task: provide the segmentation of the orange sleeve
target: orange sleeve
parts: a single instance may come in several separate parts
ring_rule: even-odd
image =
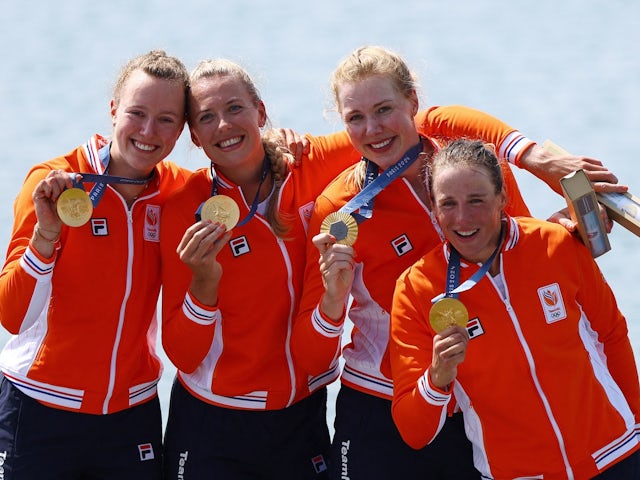
[[[425,296],[423,291],[416,292],[411,282],[407,279],[409,270],[398,279],[394,294],[391,316],[390,358],[394,390],[392,405],[392,417],[404,441],[413,448],[422,448],[435,438],[446,418],[448,405],[452,397],[450,393],[440,391],[430,385],[428,371],[431,362],[433,337],[428,326],[428,314],[425,310]]]
[[[451,106],[435,106],[418,113],[415,118],[416,126],[420,134],[433,137],[449,139],[463,137],[481,139],[488,143],[492,143],[496,148],[499,157],[519,167],[519,160],[529,148],[533,147],[536,143],[523,135],[516,129],[496,117],[469,107],[457,105]]]
[[[183,201],[183,195],[174,199],[170,197],[163,208],[161,220],[161,235],[162,289],[162,343],[167,356],[178,369],[186,373],[192,373],[205,358],[212,344],[216,326],[217,310],[200,304],[188,294],[192,272],[180,259],[176,250],[187,228],[195,222],[194,213],[197,209],[191,205],[189,200]]]
[[[623,315],[618,308],[614,294],[596,263],[587,249],[578,238],[571,236],[574,247],[570,252],[576,255],[576,266],[579,270],[582,278],[579,296],[577,300],[581,305],[593,328],[598,334],[598,339],[603,345],[609,371],[622,391],[636,419],[636,423],[640,423],[640,383],[632,346],[629,340],[627,322]]]
[[[34,261],[29,264],[29,272],[21,264],[22,258],[27,250],[37,218],[32,198],[32,194],[36,186],[52,169],[48,164],[41,164],[32,168],[27,175],[23,185],[14,202],[14,222],[4,265],[0,277],[0,318],[3,326],[13,334],[17,334],[25,321],[29,321],[27,317],[27,311],[40,313],[43,308],[36,308],[34,301],[44,307],[44,302],[48,300],[48,288],[43,286],[43,282],[50,282],[52,267],[57,254],[50,259],[44,259],[33,249],[31,257]]]
[[[524,200],[512,171],[507,161],[517,164],[517,159],[529,148],[535,144],[520,134],[517,130],[498,119],[486,113],[468,107],[455,105],[453,106],[438,106],[419,112],[414,119],[418,130],[422,134],[446,141],[455,138],[465,137],[469,138],[480,139],[495,146],[499,157],[504,161],[501,163],[508,200],[506,212],[512,216],[532,216]],[[520,144],[515,148],[514,143]]]
[[[330,135],[314,137],[308,134],[306,135],[311,145],[310,152],[302,161],[300,166],[302,173],[299,177],[303,191],[314,191],[318,194],[339,174],[351,165],[359,161],[361,157],[360,153],[354,148],[346,131],[342,131]]]
[[[513,217],[524,216],[530,217],[531,214],[523,198],[520,190],[510,165],[506,162],[502,161],[500,162],[502,170],[504,182],[504,186],[507,196],[507,204],[505,208],[506,213]]]
[[[339,322],[333,322],[320,314],[318,306],[322,296],[325,291],[318,265],[319,252],[311,240],[320,230],[320,224],[327,215],[338,209],[324,197],[320,196],[316,201],[310,222],[306,250],[306,262],[302,296],[299,311],[294,323],[291,344],[294,358],[308,374],[315,376],[327,371],[340,355],[341,351],[341,340],[344,323],[344,318]]]

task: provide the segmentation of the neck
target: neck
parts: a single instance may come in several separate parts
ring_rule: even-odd
[[[426,183],[426,179],[424,175],[424,170],[426,166],[431,160],[433,153],[433,147],[429,142],[425,142],[424,149],[418,158],[407,170],[404,175],[406,179],[411,185],[413,190],[427,207],[431,208],[431,203],[428,189]]]
[[[264,169],[263,158],[259,162],[255,162],[251,169],[240,169],[238,168],[224,169],[216,167],[219,172],[240,188],[245,198],[251,203],[260,187],[260,192],[259,201],[264,200],[270,191],[272,186],[272,176],[268,164],[266,175],[263,181]]]

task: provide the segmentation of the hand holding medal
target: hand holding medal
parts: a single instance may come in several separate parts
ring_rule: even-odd
[[[106,188],[106,184],[116,184],[145,185],[152,179],[155,173],[154,169],[146,178],[135,179],[104,174],[82,173],[71,172],[69,175],[73,183],[73,187],[65,189],[60,195],[56,203],[56,209],[59,217],[64,224],[71,227],[79,227],[87,223],[93,214],[93,210],[99,203]],[[84,190],[83,181],[95,182],[89,193]],[[108,149],[105,147],[99,151],[105,156],[108,165]]]

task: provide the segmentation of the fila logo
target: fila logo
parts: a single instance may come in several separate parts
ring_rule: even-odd
[[[234,257],[237,257],[250,252],[250,248],[247,240],[245,236],[240,237],[236,238],[229,241],[229,244],[232,250]]]
[[[91,231],[94,236],[105,236],[109,235],[107,222],[106,218],[91,218]]]
[[[138,445],[138,448],[140,456],[140,460],[143,461],[152,460],[155,458],[152,444],[148,443],[144,444],[142,444]]]
[[[327,467],[323,455],[317,455],[311,459],[313,465],[316,473],[321,473],[327,471]]]
[[[469,335],[470,339],[472,339],[484,334],[485,332],[480,321],[478,317],[469,320],[467,324],[466,329]]]
[[[413,246],[407,236],[404,234],[391,241],[391,244],[398,256],[402,256],[412,250],[413,250]]]
[[[539,288],[538,293],[542,309],[547,323],[550,324],[565,319],[567,315],[559,285],[556,283]]]

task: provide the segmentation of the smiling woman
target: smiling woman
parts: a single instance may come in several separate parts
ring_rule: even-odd
[[[407,269],[398,280],[392,302],[390,355],[394,387],[392,415],[403,439],[414,448],[436,444],[443,433],[442,420],[454,403],[461,408],[466,431],[473,445],[475,465],[484,478],[563,478],[612,480],[640,478],[640,443],[636,434],[640,418],[640,384],[624,318],[609,287],[587,248],[561,226],[532,218],[510,217],[503,210],[505,196],[497,157],[480,141],[457,140],[436,154],[428,173],[435,209],[447,243],[432,250]],[[464,326],[452,325],[440,331],[430,324],[431,313],[446,299],[464,306],[471,321]],[[447,298],[432,304],[433,300],[443,296]]]
[[[183,185],[189,172],[164,159],[172,150],[184,126],[188,74],[182,62],[158,50],[132,59],[122,70],[111,101],[113,136],[110,140],[98,134],[69,153],[32,167],[16,200],[14,225],[5,265],[0,276],[0,317],[5,328],[13,334],[0,354],[0,366],[3,376],[0,386],[0,451],[6,452],[3,468],[9,478],[73,478],[88,477],[159,480],[160,476],[162,420],[156,388],[162,370],[151,337],[157,330],[155,314],[160,288],[160,270],[158,216],[169,192]],[[85,209],[89,215],[82,222],[66,224],[61,195],[73,191],[89,202]],[[100,444],[102,448],[86,456],[86,446]],[[92,185],[90,195],[83,191],[85,183]]]
[[[490,161],[494,156],[487,147],[480,142],[469,144],[459,142],[451,145],[439,154],[429,168],[430,189],[434,202],[434,209],[443,234],[466,260],[476,263],[485,263],[492,255],[499,243],[501,235],[501,223],[507,199],[503,184],[500,164],[496,161]],[[476,161],[467,165],[463,161],[470,158]],[[468,167],[459,171],[461,166]],[[479,157],[483,162],[475,160]]]
[[[291,357],[290,336],[294,313],[299,302],[306,241],[307,213],[322,188],[341,170],[358,159],[345,133],[319,139],[309,137],[311,148],[299,167],[290,166],[291,154],[260,129],[267,123],[267,111],[251,78],[238,64],[222,59],[202,61],[192,73],[188,120],[192,139],[210,159],[210,166],[196,171],[184,187],[169,200],[162,216],[161,244],[163,264],[162,340],[166,353],[178,370],[172,391],[165,437],[165,475],[171,479],[181,470],[191,477],[258,478],[326,479],[326,457],[330,441],[326,418],[326,389],[323,383],[314,382]],[[222,217],[207,218],[203,215],[194,222],[194,213],[222,196],[227,210],[230,202],[235,202],[241,221],[229,231]]]
[[[496,146],[501,156],[500,166],[505,176],[505,190],[510,194],[503,208],[513,216],[530,215],[507,162],[535,170],[552,185],[574,165],[589,165],[582,157],[541,157],[541,148],[518,131],[490,115],[460,106],[440,107],[417,113],[417,79],[403,59],[393,51],[379,46],[364,46],[353,51],[339,63],[332,76],[332,89],[336,106],[351,140],[362,157],[360,162],[341,173],[323,192],[315,203],[308,230],[316,247],[308,248],[303,295],[292,338],[292,352],[303,367],[314,376],[330,378],[342,352],[344,363],[336,406],[335,432],[330,460],[331,478],[339,479],[347,468],[349,478],[473,478],[479,476],[472,463],[472,450],[463,430],[461,414],[443,417],[443,434],[425,448],[414,450],[402,440],[391,417],[391,402],[394,389],[389,360],[389,317],[396,278],[427,251],[441,243],[443,233],[436,219],[422,173],[434,154],[451,140],[460,137],[480,138]],[[352,216],[358,225],[357,240],[351,245],[344,245],[328,232],[320,230],[322,223],[336,212]],[[342,334],[348,318],[353,325],[350,341],[342,348]],[[454,225],[462,231],[477,229],[476,224]]]

